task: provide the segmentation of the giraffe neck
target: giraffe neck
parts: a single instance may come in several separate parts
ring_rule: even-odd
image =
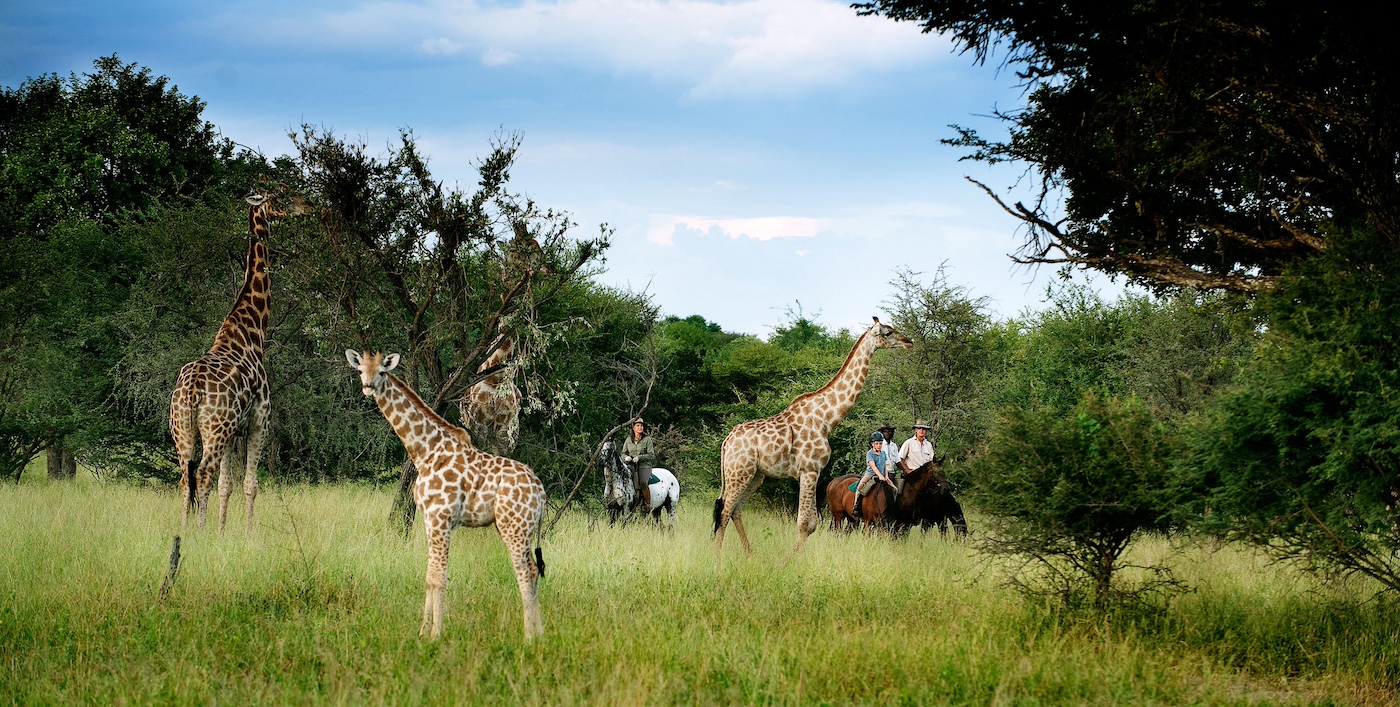
[[[456,427],[437,414],[406,384],[394,375],[385,373],[385,385],[374,396],[379,408],[405,447],[421,474],[426,470],[427,452],[443,440],[458,435],[465,437],[465,431]]]
[[[875,346],[875,338],[872,334],[873,329],[867,331],[856,343],[844,364],[827,385],[819,390],[800,397],[789,407],[790,411],[807,413],[815,419],[820,432],[825,435],[830,433],[831,429],[846,416],[863,389],[869,370],[869,365]]]
[[[250,207],[250,241],[245,260],[245,280],[233,307],[216,336],[213,349],[221,348],[249,350],[257,359],[261,360],[269,318],[270,282],[268,272],[268,254],[266,242],[268,231],[265,205]]]
[[[478,371],[482,371],[492,367],[508,363],[514,352],[513,340],[509,338],[504,338],[498,348],[479,366]],[[483,380],[491,386],[497,386],[506,379],[509,369],[503,367]]]

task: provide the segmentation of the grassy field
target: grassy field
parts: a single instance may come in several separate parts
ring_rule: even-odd
[[[709,498],[687,498],[674,536],[644,526],[610,530],[582,513],[566,517],[543,545],[549,572],[541,587],[545,639],[523,646],[519,598],[494,529],[463,529],[454,534],[444,638],[435,644],[418,639],[426,551],[420,528],[407,542],[385,527],[388,493],[359,487],[268,487],[259,498],[258,529],[249,537],[239,525],[222,538],[211,529],[185,533],[181,574],[168,601],[157,598],[180,508],[174,493],[87,480],[54,484],[32,472],[22,484],[0,487],[0,702],[23,704],[201,703],[472,704],[1393,704],[1400,696],[1400,636],[1391,603],[1368,601],[1365,587],[1326,587],[1238,548],[1183,550],[1171,564],[1196,590],[1161,607],[1101,616],[1067,613],[1011,594],[968,547],[932,536],[895,540],[818,533],[793,562],[779,566],[794,537],[790,516],[749,512],[756,554],[745,558],[734,541],[717,561],[710,536]],[[1166,542],[1153,540],[1136,550],[1145,555],[1173,552]]]

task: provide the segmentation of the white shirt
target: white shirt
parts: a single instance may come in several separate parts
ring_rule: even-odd
[[[905,464],[911,471],[923,465],[934,458],[934,452],[932,443],[926,437],[921,444],[916,436],[906,440],[899,451],[901,458],[905,460]]]
[[[897,471],[901,471],[897,465],[902,458],[902,451],[893,442],[893,440],[887,440],[882,446],[882,451],[885,455],[886,461],[885,469],[887,474]]]

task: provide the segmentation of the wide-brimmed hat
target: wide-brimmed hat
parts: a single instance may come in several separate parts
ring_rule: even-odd
[[[896,430],[895,426],[887,422],[883,424],[877,429],[882,430],[891,430]]]
[[[926,421],[922,420],[917,420],[913,426],[914,429],[918,429],[921,428],[927,431],[931,431],[931,427]]]

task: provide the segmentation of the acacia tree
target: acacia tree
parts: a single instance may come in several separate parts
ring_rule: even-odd
[[[1025,110],[997,112],[1010,130],[1008,139],[994,142],[964,128],[948,143],[972,149],[969,158],[989,162],[1015,161],[1029,164],[1040,177],[1039,199],[1009,205],[984,188],[1027,227],[1028,240],[1017,258],[1023,262],[1079,265],[1124,275],[1143,284],[1255,291],[1273,286],[1287,265],[1327,249],[1337,229],[1371,228],[1377,248],[1400,249],[1400,130],[1400,81],[1394,73],[1400,49],[1368,7],[1356,3],[1313,4],[1278,1],[1165,3],[1023,2],[1016,0],[874,0],[854,5],[860,12],[920,23],[925,31],[945,33],[980,62],[998,56],[1016,69],[1030,95]]]
[[[971,500],[987,515],[988,533],[978,540],[982,547],[998,555],[1018,558],[1040,570],[1039,577],[1068,603],[1076,603],[1088,584],[1091,604],[1102,608],[1115,596],[1130,595],[1174,581],[1162,567],[1149,567],[1157,576],[1141,586],[1127,587],[1113,580],[1127,565],[1123,556],[1132,541],[1144,532],[1168,529],[1180,494],[1171,467],[1169,435],[1138,399],[1107,397],[1090,389],[1068,412],[1049,405],[1005,408],[980,455],[972,464]],[[1033,593],[1045,591],[1032,576],[1011,572],[1011,583]]]
[[[514,135],[497,141],[478,167],[479,179],[475,192],[467,193],[434,179],[408,131],[383,159],[369,155],[364,144],[351,143],[305,125],[293,139],[297,149],[289,177],[317,209],[311,227],[295,231],[287,250],[288,274],[305,292],[314,292],[328,305],[324,326],[347,344],[362,348],[402,353],[402,375],[437,413],[455,420],[458,401],[473,383],[501,369],[499,365],[477,370],[508,336],[515,341],[515,366],[526,412],[568,411],[574,392],[568,381],[549,375],[549,348],[573,322],[572,315],[551,306],[559,296],[585,280],[609,242],[606,229],[595,239],[571,239],[568,215],[543,208],[506,188],[520,143]],[[408,529],[415,511],[410,488],[417,471],[405,460],[392,513]]]

